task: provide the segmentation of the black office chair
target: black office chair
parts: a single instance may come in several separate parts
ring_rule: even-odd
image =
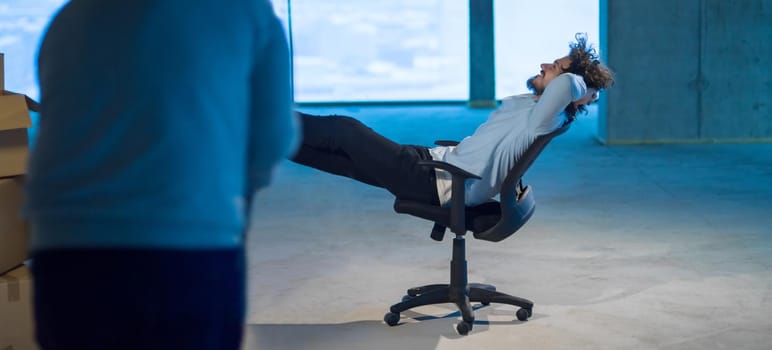
[[[510,171],[503,182],[499,197],[499,202],[493,201],[470,207],[464,206],[465,190],[464,184],[467,179],[480,179],[480,177],[447,163],[438,161],[421,161],[421,165],[447,170],[452,176],[451,208],[447,208],[423,203],[399,199],[395,201],[394,208],[396,212],[408,214],[435,222],[430,238],[438,241],[442,240],[447,226],[456,236],[453,240],[453,249],[449,284],[433,284],[408,289],[401,302],[391,306],[390,311],[384,315],[384,320],[388,325],[393,326],[399,323],[401,312],[419,306],[444,303],[453,303],[457,305],[462,315],[462,320],[456,327],[459,334],[466,335],[472,328],[474,316],[470,302],[479,302],[486,306],[492,303],[508,304],[520,307],[515,316],[521,321],[525,321],[532,315],[533,301],[498,292],[493,285],[473,283],[467,283],[467,269],[465,257],[465,233],[470,230],[476,239],[498,242],[510,236],[523,226],[533,213],[535,204],[531,187],[523,185],[522,176],[545,147],[552,139],[568,130],[571,122],[567,122],[555,131],[538,137],[526,150]],[[437,141],[437,145],[455,145],[454,141]]]

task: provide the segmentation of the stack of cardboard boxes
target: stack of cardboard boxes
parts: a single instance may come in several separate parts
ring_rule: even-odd
[[[33,327],[31,289],[31,276],[24,262],[27,258],[28,226],[21,217],[20,212],[23,201],[23,184],[29,150],[27,130],[31,125],[29,110],[37,110],[37,104],[26,96],[6,91],[4,84],[4,57],[0,52],[0,349],[23,350],[37,348],[33,338]]]

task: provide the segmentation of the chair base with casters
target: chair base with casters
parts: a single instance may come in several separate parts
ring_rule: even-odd
[[[402,301],[391,306],[389,312],[384,315],[384,322],[390,326],[396,326],[400,320],[400,313],[409,309],[426,305],[449,303],[455,304],[460,311],[462,320],[455,326],[459,334],[467,335],[472,329],[475,318],[471,303],[480,303],[484,305],[495,303],[512,305],[519,308],[515,314],[518,320],[526,321],[532,316],[534,303],[529,300],[500,292],[492,285],[473,283],[468,283],[467,266],[465,250],[465,236],[467,231],[471,231],[476,239],[497,242],[507,238],[520,229],[530,218],[534,211],[535,203],[531,187],[523,185],[522,176],[551,139],[567,131],[570,125],[570,121],[550,133],[537,137],[534,141],[516,161],[504,180],[499,193],[499,201],[488,202],[472,207],[465,207],[465,181],[481,178],[451,164],[439,161],[420,161],[419,165],[432,167],[446,171],[451,174],[451,208],[399,199],[395,201],[394,208],[396,212],[408,214],[435,222],[430,237],[437,241],[442,241],[447,227],[454,235],[449,284],[433,284],[408,289]],[[439,145],[453,145],[447,141],[442,141]]]
[[[454,303],[461,312],[462,321],[455,326],[459,334],[465,335],[472,330],[474,319],[471,303],[478,302],[484,305],[495,303],[507,304],[519,307],[516,316],[519,321],[526,321],[532,314],[533,302],[525,299],[496,291],[495,285],[472,283],[467,283],[467,264],[465,258],[465,240],[462,234],[453,239],[453,257],[451,261],[451,275],[449,284],[432,284],[408,289],[402,301],[390,307],[390,312],[385,314],[384,321],[391,326],[398,325],[400,318],[400,313],[406,310],[420,306],[447,303]]]

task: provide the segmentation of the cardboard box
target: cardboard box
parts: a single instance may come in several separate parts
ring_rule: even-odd
[[[3,60],[4,56],[0,53],[0,177],[14,176],[24,174],[27,166],[28,150],[28,142],[27,129],[32,125],[29,110],[37,110],[39,106],[36,102],[27,96],[4,90],[4,64]]]
[[[21,217],[20,213],[23,202],[23,177],[15,177],[11,178],[0,178],[0,274],[15,268],[22,264],[27,258],[28,254],[28,225]]]
[[[19,129],[8,131],[0,131],[0,177],[21,175],[24,174],[27,166],[28,152],[28,148],[24,146],[28,141],[27,129]]]
[[[5,274],[0,276],[0,349],[25,350],[34,350],[39,349],[34,339],[34,324],[32,298],[32,280],[30,272],[26,266],[22,266]]]

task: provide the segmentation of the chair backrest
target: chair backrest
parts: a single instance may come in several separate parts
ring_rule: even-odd
[[[562,126],[550,133],[537,137],[521,156],[510,171],[502,184],[500,192],[500,202],[491,201],[472,207],[465,207],[465,222],[466,230],[472,232],[475,238],[495,242],[503,240],[517,231],[531,216],[536,206],[530,186],[523,188],[521,180],[523,175],[546,146],[553,138],[566,132],[570,126],[570,122],[566,122]],[[408,214],[436,222],[431,237],[437,241],[441,241],[447,226],[451,224],[451,208],[447,208],[409,200],[405,200],[397,198],[394,204],[394,210],[399,213]]]
[[[523,187],[521,181],[523,176],[550,141],[554,138],[566,132],[570,127],[571,121],[567,121],[556,130],[538,137],[533,142],[520,157],[508,174],[501,186],[499,202],[500,210],[500,216],[494,226],[479,232],[473,232],[475,238],[485,240],[497,242],[509,237],[527,222],[533,213],[535,206],[533,192],[530,187]]]

